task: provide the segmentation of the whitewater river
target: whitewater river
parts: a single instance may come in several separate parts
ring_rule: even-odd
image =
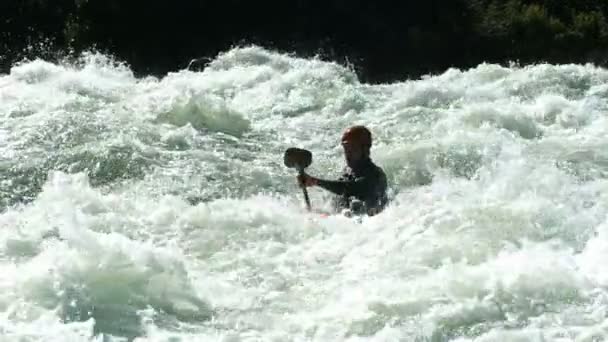
[[[0,75],[0,341],[604,341],[608,336],[608,70],[588,65],[540,65],[522,68],[485,65],[393,84],[371,85],[360,83],[353,71],[336,64],[284,55],[252,47],[231,50],[217,57],[203,72],[180,71],[161,78],[136,78],[130,69],[100,55],[85,55],[79,63],[62,65],[38,60],[15,65],[9,74]],[[283,167],[282,152],[293,145],[314,152],[311,175],[336,178],[344,164],[338,139],[345,128],[354,124],[366,124],[375,136],[372,158],[389,176],[391,204],[382,214],[357,222],[338,215],[325,218],[307,214],[292,171]],[[312,188],[310,194],[314,209],[328,209],[330,197],[323,190]]]

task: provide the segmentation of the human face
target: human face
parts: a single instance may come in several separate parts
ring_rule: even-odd
[[[362,145],[349,142],[342,142],[342,145],[346,162],[347,165],[352,168],[356,166],[359,161],[363,159],[364,155],[364,150]]]

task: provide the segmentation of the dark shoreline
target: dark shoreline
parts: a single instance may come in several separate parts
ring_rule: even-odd
[[[315,0],[246,2],[237,0],[156,2],[109,0],[5,0],[0,6],[0,73],[7,73],[12,65],[24,58],[41,58],[54,61],[89,50],[98,50],[128,64],[137,76],[148,75],[161,76],[169,72],[185,69],[192,60],[196,59],[195,67],[202,68],[205,62],[234,47],[252,45],[304,57],[317,57],[353,67],[363,82],[374,83],[392,82],[442,72],[451,67],[470,68],[485,62],[505,65],[514,62],[524,65],[543,62],[556,64],[589,62],[602,66],[608,65],[608,2],[597,0],[583,0],[572,3],[556,0],[533,1],[523,0],[377,1]]]

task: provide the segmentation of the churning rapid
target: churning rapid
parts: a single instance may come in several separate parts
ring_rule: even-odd
[[[360,84],[354,72],[337,64],[289,56],[253,47],[230,50],[214,59],[203,72],[181,71],[162,78],[135,78],[130,69],[102,55],[87,54],[77,63],[61,65],[38,60],[16,65],[0,79],[0,333],[3,341],[486,341],[597,341],[608,337],[608,71],[588,65],[539,65],[525,68],[488,65],[400,83],[377,85]],[[388,173],[391,204],[382,214],[356,221],[337,214],[326,218],[306,213],[293,170],[285,169],[281,156],[287,147],[307,148],[315,155],[308,173],[326,178],[336,178],[344,164],[339,138],[345,127],[364,123],[374,134],[373,160]],[[315,187],[309,191],[314,209],[327,209],[330,195]]]

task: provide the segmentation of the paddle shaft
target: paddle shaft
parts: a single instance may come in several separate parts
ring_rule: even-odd
[[[309,211],[311,211],[311,206],[309,196],[305,185],[302,189],[308,212]],[[299,173],[301,177],[304,173],[304,171],[303,169],[299,169]]]

